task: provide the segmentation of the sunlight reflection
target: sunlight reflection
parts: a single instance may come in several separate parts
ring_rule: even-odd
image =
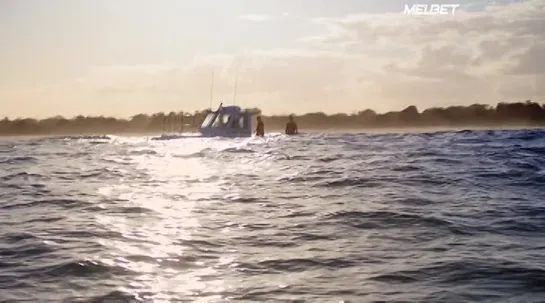
[[[101,244],[108,248],[109,253],[101,257],[101,261],[112,266],[119,266],[137,274],[122,291],[133,293],[153,293],[145,299],[157,301],[174,299],[171,295],[209,293],[198,302],[207,302],[220,299],[216,294],[225,290],[226,286],[217,269],[235,260],[234,256],[226,256],[213,263],[201,261],[200,252],[185,243],[193,241],[193,234],[201,228],[199,216],[195,211],[203,206],[203,201],[221,198],[221,194],[227,181],[220,177],[225,174],[221,166],[207,166],[207,153],[211,148],[218,149],[241,147],[245,142],[197,141],[188,144],[180,140],[176,142],[161,142],[138,147],[130,158],[136,169],[146,175],[146,180],[132,181],[128,178],[124,184],[114,184],[99,189],[100,193],[111,201],[122,201],[105,207],[108,212],[95,215],[97,222],[106,228],[121,233],[123,240],[101,240]]]

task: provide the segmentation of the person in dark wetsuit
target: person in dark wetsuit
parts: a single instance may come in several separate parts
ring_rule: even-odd
[[[289,116],[289,120],[286,124],[285,130],[285,134],[290,135],[298,134],[298,127],[294,120],[293,115],[291,115]]]
[[[258,116],[257,119],[256,136],[260,136],[263,137],[264,135],[264,125],[261,116]]]

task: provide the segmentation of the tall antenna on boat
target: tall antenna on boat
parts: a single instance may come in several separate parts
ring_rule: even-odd
[[[235,80],[234,94],[233,97],[233,105],[236,105],[236,100],[235,102],[237,90],[238,80],[238,70],[237,68],[237,72]]]
[[[214,87],[215,74],[215,70],[214,68],[212,75],[212,80],[210,92],[210,102],[209,100],[210,106],[210,110],[212,110],[213,91]]]

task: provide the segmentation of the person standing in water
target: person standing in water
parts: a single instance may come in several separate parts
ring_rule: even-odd
[[[264,135],[264,125],[261,116],[258,116],[257,119],[256,136],[260,136],[263,137]]]
[[[298,127],[294,120],[293,114],[289,116],[289,120],[286,124],[285,130],[285,134],[290,135],[298,134]]]

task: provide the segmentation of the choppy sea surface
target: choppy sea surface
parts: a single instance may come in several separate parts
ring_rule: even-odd
[[[147,137],[71,137],[0,140],[0,302],[228,302],[545,302],[545,130],[500,130],[393,134],[315,133],[289,137],[271,133],[264,138],[151,140]]]

